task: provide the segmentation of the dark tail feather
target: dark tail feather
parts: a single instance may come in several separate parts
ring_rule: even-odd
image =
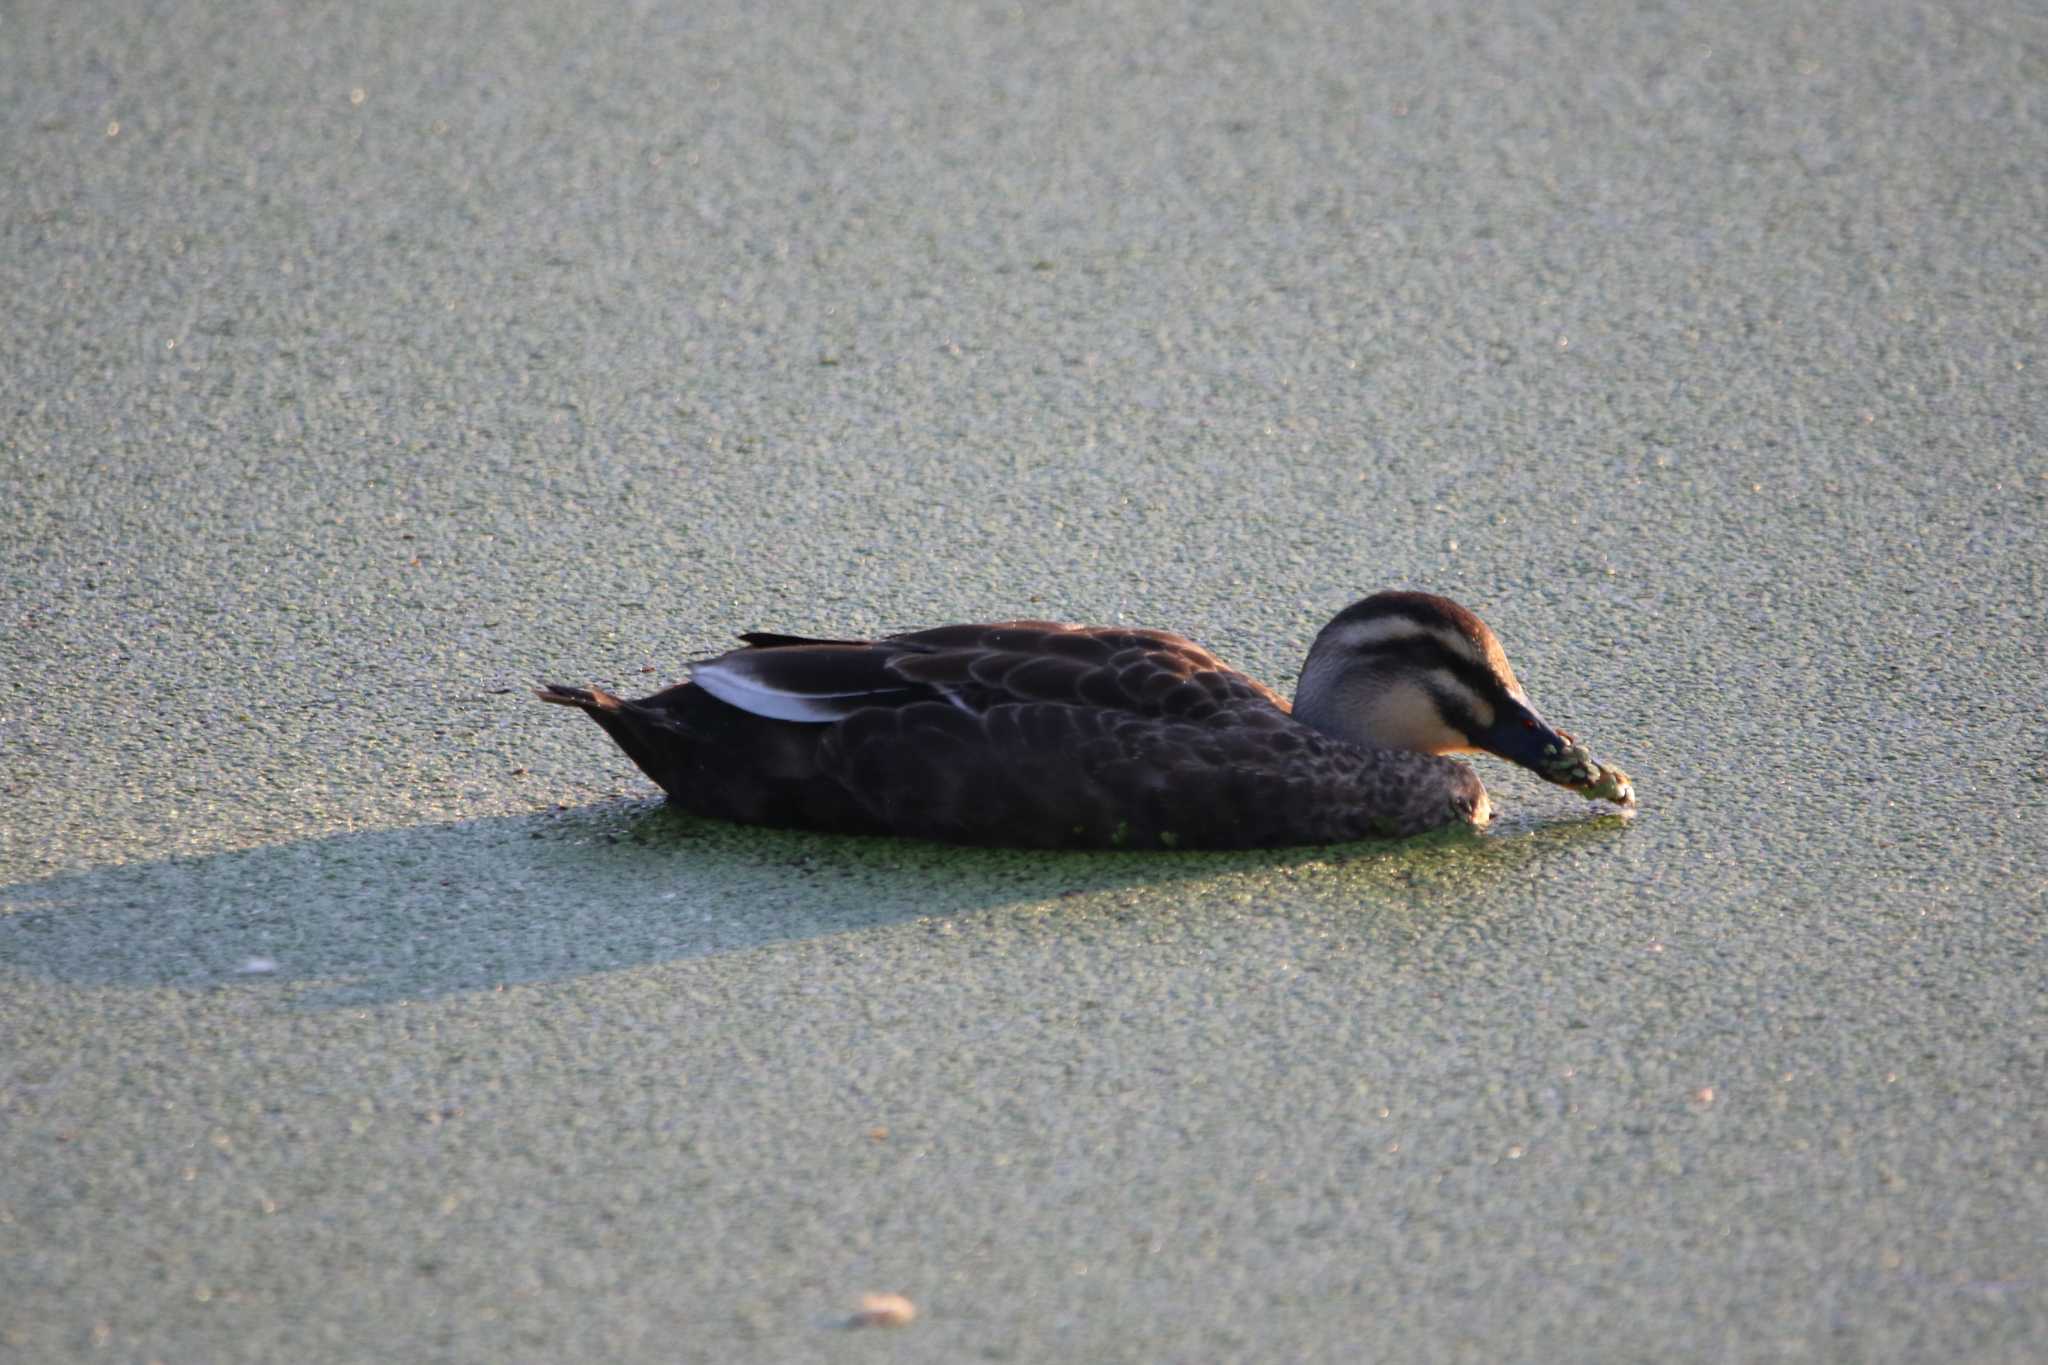
[[[742,632],[737,637],[747,644],[759,648],[811,645],[862,645],[870,642],[827,639],[771,632]]]
[[[678,765],[676,749],[680,735],[655,712],[597,688],[578,688],[543,682],[534,691],[543,702],[580,707],[600,725],[639,768],[673,796],[676,790],[670,780]]]
[[[598,688],[574,688],[542,681],[535,689],[535,695],[541,700],[557,704],[578,706],[595,713],[601,710],[617,711],[624,705],[623,700]]]

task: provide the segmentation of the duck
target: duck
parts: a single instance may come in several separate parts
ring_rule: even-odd
[[[1291,701],[1184,636],[1165,630],[1024,620],[948,625],[864,641],[745,631],[740,648],[690,663],[687,681],[634,701],[600,688],[540,683],[539,699],[585,711],[677,806],[704,818],[828,832],[906,836],[959,844],[1049,848],[1229,849],[1324,844],[1489,824],[1493,807],[1476,771],[1449,755],[1488,752],[1578,793],[1634,810],[1634,784],[1536,711],[1490,627],[1452,599],[1417,591],[1381,591],[1345,607],[1314,638]]]

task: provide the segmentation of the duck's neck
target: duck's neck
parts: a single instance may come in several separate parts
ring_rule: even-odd
[[[1292,713],[1295,719],[1325,734],[1366,747],[1381,747],[1366,730],[1370,727],[1363,723],[1370,713],[1369,699],[1361,694],[1364,680],[1338,666],[1338,660],[1312,652],[1302,671],[1292,706]]]

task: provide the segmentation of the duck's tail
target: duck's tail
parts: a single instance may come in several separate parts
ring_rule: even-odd
[[[657,714],[640,705],[595,687],[581,688],[542,682],[533,691],[544,702],[581,708],[597,722],[640,769],[673,795],[676,789],[671,785],[674,755],[665,752],[662,738],[673,745],[676,739],[672,726],[666,725]]]
[[[542,681],[533,691],[540,700],[556,704],[577,706],[593,712],[601,710],[617,711],[625,705],[621,698],[597,688],[576,688]]]

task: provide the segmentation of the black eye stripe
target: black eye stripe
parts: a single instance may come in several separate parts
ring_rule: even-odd
[[[1466,700],[1437,687],[1429,687],[1429,692],[1445,722],[1468,737],[1477,734],[1482,728],[1468,706]]]
[[[1447,647],[1443,642],[1428,634],[1366,643],[1357,650],[1358,657],[1371,659],[1383,666],[1391,664],[1418,674],[1441,668],[1471,689],[1474,695],[1497,708],[1505,703],[1504,689],[1487,668]]]

